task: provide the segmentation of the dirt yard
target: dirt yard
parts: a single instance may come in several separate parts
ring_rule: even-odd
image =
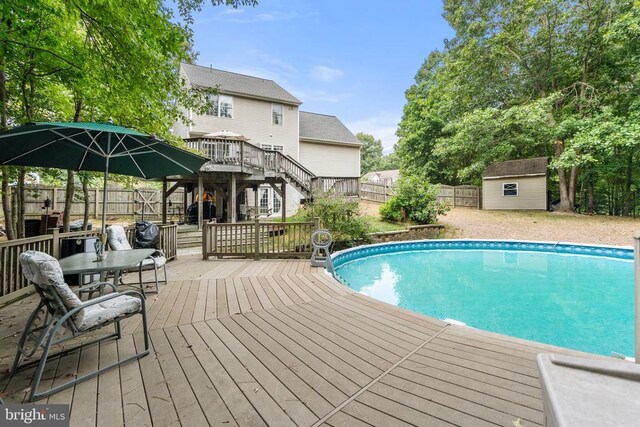
[[[480,238],[517,239],[572,242],[632,246],[633,242],[633,236],[640,234],[640,219],[553,213],[548,212],[500,211],[490,211],[462,208],[452,209],[448,214],[439,218],[439,222],[448,227],[449,233],[455,238]]]
[[[439,222],[447,227],[447,236],[453,238],[514,239],[587,243],[632,246],[634,235],[640,235],[640,219],[599,216],[592,216],[533,211],[488,211],[466,208],[457,208],[449,211],[446,215],[439,217]],[[376,215],[380,204],[361,202],[361,210],[369,215]]]

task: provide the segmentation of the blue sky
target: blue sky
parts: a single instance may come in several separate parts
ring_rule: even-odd
[[[404,92],[413,83],[416,72],[431,50],[442,48],[444,38],[452,37],[453,32],[442,16],[442,5],[440,0],[405,0],[399,1],[367,0],[260,0],[255,8],[241,7],[237,9],[207,6],[195,15],[194,34],[195,50],[200,52],[197,64],[272,79],[303,102],[301,110],[337,116],[354,133],[364,131],[382,140],[386,152],[390,152],[396,140],[395,133],[405,103]]]

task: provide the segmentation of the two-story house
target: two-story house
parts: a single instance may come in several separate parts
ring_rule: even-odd
[[[247,216],[282,216],[296,210],[301,199],[310,197],[313,191],[328,190],[354,195],[360,173],[360,142],[336,117],[300,111],[301,101],[271,80],[190,64],[182,64],[180,73],[188,85],[216,89],[219,94],[210,96],[210,105],[205,114],[199,115],[192,111],[186,112],[192,124],[174,123],[174,133],[185,139],[190,147],[200,149],[212,158],[212,162],[203,167],[202,189],[215,193],[216,217],[233,221]]]

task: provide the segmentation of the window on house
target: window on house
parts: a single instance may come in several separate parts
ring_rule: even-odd
[[[283,105],[279,104],[272,104],[272,124],[277,125],[282,125],[283,123]]]
[[[283,145],[273,144],[262,144],[260,145],[262,149],[272,151],[276,151],[282,153],[284,148]]]
[[[207,111],[206,110],[206,115],[219,117],[233,118],[233,99],[231,96],[219,95],[211,95],[209,98],[209,107]]]
[[[503,196],[518,196],[518,183],[504,183],[503,182],[502,187]]]

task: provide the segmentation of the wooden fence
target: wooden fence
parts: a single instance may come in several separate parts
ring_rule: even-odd
[[[203,226],[202,253],[205,260],[212,256],[222,257],[227,256],[259,259],[264,258],[310,257],[312,251],[311,236],[315,230],[319,229],[319,220],[317,219],[313,222],[261,222],[257,220],[252,223],[228,224],[212,223],[206,222]]]
[[[480,187],[477,186],[467,185],[456,186],[440,185],[440,193],[437,199],[440,202],[448,205],[452,207],[471,207],[480,209],[481,205],[481,194]]]
[[[481,204],[481,190],[479,186],[466,185],[456,186],[440,185],[440,190],[437,198],[438,202],[454,207],[469,207],[480,208]],[[384,184],[368,183],[362,182],[360,188],[360,199],[365,200],[383,203],[389,200],[393,195],[394,187],[388,186]]]
[[[60,258],[62,239],[95,236],[99,235],[99,230],[84,231],[65,233],[61,233],[55,230],[52,234],[0,242],[0,299],[9,294],[29,287],[28,283],[21,274],[21,268],[19,264],[19,255],[23,252],[30,250],[45,252],[57,258]],[[159,247],[165,254],[168,259],[174,259],[177,255],[177,225],[160,225],[160,238]],[[133,246],[135,235],[133,227],[126,229],[128,237]]]
[[[135,215],[141,215],[143,207],[145,212],[145,218],[156,219],[160,218],[162,213],[162,194],[160,190],[152,189],[134,189],[130,190],[118,188],[109,188],[107,196],[107,216],[114,217],[131,217]],[[25,218],[39,218],[46,211],[42,208],[45,199],[51,200],[53,206],[49,209],[50,213],[54,211],[65,211],[65,189],[34,185],[25,187]],[[93,218],[100,218],[102,211],[103,189],[89,189],[89,216]],[[82,190],[76,188],[74,199],[71,209],[71,217],[82,217],[84,213],[84,202]],[[167,199],[177,206],[183,206],[184,191],[176,191]],[[1,205],[0,207],[0,216],[3,216]]]
[[[360,199],[383,203],[387,202],[391,198],[393,194],[393,187],[383,184],[362,182],[360,185]]]

